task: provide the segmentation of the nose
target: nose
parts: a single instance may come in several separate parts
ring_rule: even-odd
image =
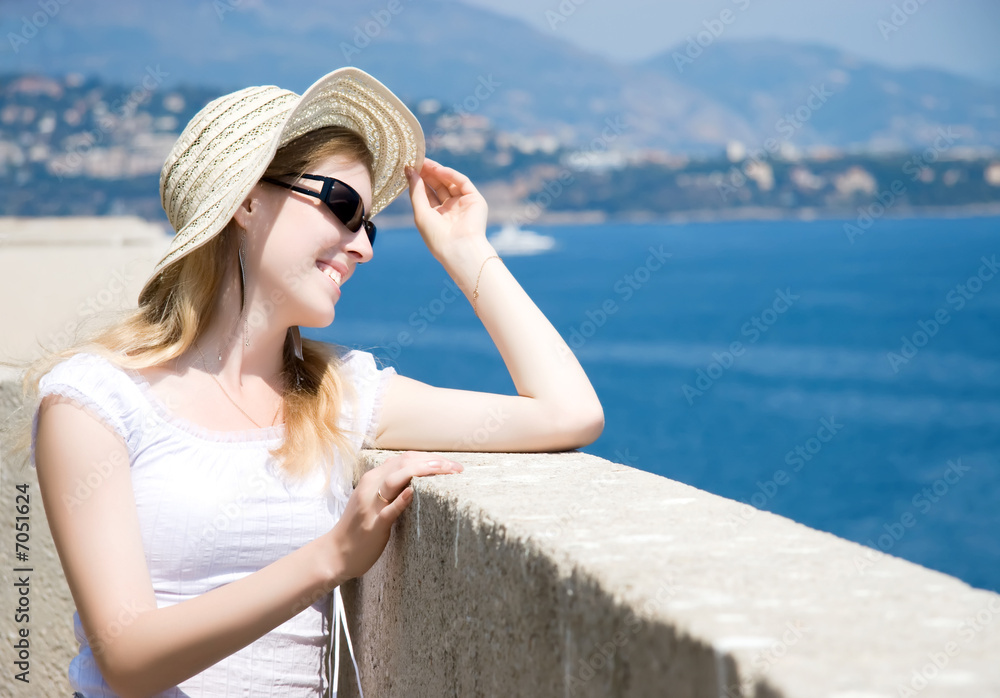
[[[345,246],[345,250],[355,253],[360,258],[358,263],[364,263],[373,259],[373,247],[366,230],[363,224],[355,233],[345,229],[344,234],[348,237],[348,241]]]

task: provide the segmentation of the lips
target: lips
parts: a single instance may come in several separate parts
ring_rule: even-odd
[[[317,260],[316,264],[317,268],[339,288],[344,282],[348,276],[347,271],[341,264],[335,262],[331,263]]]

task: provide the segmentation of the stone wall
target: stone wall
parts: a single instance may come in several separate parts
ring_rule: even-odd
[[[677,482],[579,452],[551,454],[450,453],[467,468],[462,474],[420,478],[411,507],[398,523],[384,555],[363,578],[343,587],[367,696],[604,696],[874,698],[1000,695],[1000,595],[971,587],[958,579]],[[347,696],[357,694],[345,648],[340,681]],[[393,452],[365,452],[370,466],[379,464]]]
[[[0,615],[3,619],[3,639],[0,643],[0,696],[32,697],[71,695],[67,674],[68,664],[78,649],[73,634],[72,615],[75,609],[47,523],[34,469],[19,459],[10,458],[7,443],[0,440],[0,551]],[[29,559],[23,563],[15,558],[15,495],[20,493],[14,488],[19,484],[27,484],[29,491]],[[14,665],[17,652],[13,644],[21,639],[15,636],[15,629],[28,628],[30,663],[27,685],[14,678],[23,670]],[[20,386],[12,381],[1,381],[0,386],[0,424],[19,404]],[[27,624],[15,622],[15,612],[20,599],[19,589],[13,585],[27,575],[29,579],[29,618]],[[14,568],[31,568],[30,573],[14,572]]]
[[[344,584],[344,598],[366,696],[578,696],[765,697],[895,698],[911,684],[921,697],[1000,696],[1000,596],[945,575],[718,496],[617,463],[574,451],[530,454],[451,453],[467,467],[463,473],[420,478],[415,483],[416,496],[395,527],[385,553],[365,577]],[[12,462],[1,448],[3,504],[0,525],[5,541],[0,580],[5,637],[0,646],[1,681],[16,696],[69,695],[66,667],[76,650],[71,621],[73,606],[47,526],[32,468]],[[14,485],[27,482],[31,492],[31,687],[12,681],[14,654],[11,619],[17,599],[13,553]],[[341,688],[344,696],[358,695],[346,643],[342,641]],[[15,383],[0,383],[0,420],[17,404]],[[378,465],[396,452],[363,451],[367,467]]]

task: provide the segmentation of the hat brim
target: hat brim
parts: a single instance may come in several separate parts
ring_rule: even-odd
[[[329,125],[341,125],[356,131],[364,136],[374,157],[375,171],[370,216],[374,216],[408,187],[404,169],[408,164],[419,171],[423,163],[425,148],[423,131],[416,118],[395,94],[374,77],[354,67],[336,69],[318,80],[306,90],[281,129],[279,147],[310,131]]]

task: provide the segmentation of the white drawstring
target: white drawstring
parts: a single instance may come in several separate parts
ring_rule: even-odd
[[[356,676],[360,697],[363,698],[363,690],[361,686],[360,675],[347,625],[346,616],[339,585],[333,591],[331,602],[333,621],[331,627],[331,631],[335,639],[333,643],[334,647],[330,654],[330,659],[334,665],[331,669],[328,661],[328,668],[331,672],[332,688],[331,698],[337,698],[339,681],[340,647],[340,628],[343,627]]]

